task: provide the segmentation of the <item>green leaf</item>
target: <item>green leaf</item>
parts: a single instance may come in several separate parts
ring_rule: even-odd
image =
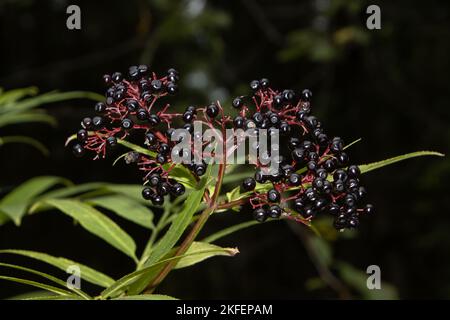
[[[175,179],[179,182],[183,184],[187,189],[192,189],[196,187],[197,182],[191,171],[189,170],[185,167],[181,165],[177,165],[170,171],[169,175],[170,177]]]
[[[258,221],[253,220],[245,222],[226,228],[215,233],[210,235],[202,240],[202,242],[211,243],[216,241],[221,238],[238,231],[255,225],[260,224]],[[273,220],[269,220],[267,221],[271,221]]]
[[[241,194],[240,193],[240,186],[237,186],[229,192],[226,193],[227,202],[231,202],[240,199]]]
[[[60,257],[56,257],[43,253],[33,251],[23,250],[5,249],[7,250],[0,250],[0,254],[12,254],[24,256],[47,263],[65,272],[69,266],[77,265],[80,269],[81,277],[84,280],[102,287],[108,287],[114,283],[113,279],[106,275],[89,267],[68,259]]]
[[[444,157],[445,155],[441,153],[432,151],[419,151],[417,152],[409,153],[384,160],[368,164],[359,165],[359,167],[361,171],[361,173],[366,173],[397,162],[416,157],[425,156],[437,156]]]
[[[40,142],[39,141],[29,137],[23,136],[6,136],[4,137],[0,137],[0,147],[3,145],[10,143],[18,143],[27,144],[35,148],[41,152],[43,154],[47,156],[49,153],[48,149]]]
[[[148,203],[148,201],[144,200],[142,196],[142,191],[143,187],[141,185],[131,184],[105,184],[104,189],[110,192],[121,194],[134,200],[144,203]]]
[[[4,127],[4,126],[22,123],[38,122],[45,123],[55,126],[56,122],[55,118],[47,114],[40,112],[34,112],[28,111],[30,112],[15,114],[5,114],[0,117],[0,127]]]
[[[12,264],[0,263],[0,266],[3,267],[11,268],[23,271],[34,274],[47,279],[65,288],[67,287],[67,283],[55,277],[45,273],[32,269]],[[70,288],[68,289],[74,292],[74,293],[87,300],[93,299],[91,297],[82,291],[78,289],[74,288]]]
[[[104,101],[104,96],[93,92],[75,91],[71,92],[50,92],[34,97],[25,99],[21,101],[7,106],[8,111],[20,112],[34,108],[45,104],[74,99],[88,99],[96,101]]]
[[[0,226],[4,224],[9,221],[10,221],[10,219],[7,215],[0,211]]]
[[[208,184],[212,166],[208,166],[207,172],[202,178],[196,190],[191,192],[184,204],[184,207],[171,224],[168,230],[158,243],[154,247],[145,263],[142,265],[145,267],[149,266],[161,259],[173,248],[191,222],[193,216],[198,209],[202,201],[204,193]],[[130,290],[130,294],[137,294],[141,292],[152,278],[147,276],[138,280]]]
[[[193,242],[189,248],[186,252],[187,256],[179,260],[177,264],[174,269],[179,269],[191,266],[212,257],[217,256],[233,256],[240,252],[237,248],[224,248],[204,242]]]
[[[0,113],[7,106],[17,101],[26,96],[32,96],[36,95],[39,91],[37,87],[28,87],[26,88],[22,88],[10,90],[6,92],[0,94]]]
[[[50,298],[59,297],[59,296],[54,294],[54,293],[42,290],[35,290],[37,291],[32,291],[12,296],[7,298],[6,300],[26,300]]]
[[[349,148],[355,144],[360,143],[358,142],[362,141],[362,138],[359,138],[355,140],[354,141],[344,147],[343,150],[345,150]]]
[[[178,300],[178,299],[167,295],[157,294],[141,294],[143,295],[139,295],[125,296],[113,299],[114,300]]]
[[[153,219],[153,212],[148,208],[140,203],[133,200],[127,197],[120,195],[111,195],[90,199],[89,199],[87,203],[102,207],[113,212],[122,217],[135,223],[147,228],[152,229],[154,228]]]
[[[341,279],[346,283],[351,286],[357,291],[359,292],[364,299],[376,300],[380,299],[383,300],[387,300],[398,299],[398,294],[396,288],[390,284],[382,281],[381,284],[381,289],[372,290],[368,289],[367,284],[367,280],[369,275],[364,272],[359,270],[348,264],[343,262],[336,263],[336,267],[339,272]]]
[[[332,253],[329,243],[322,238],[316,235],[312,235],[307,238],[311,247],[314,251],[315,252],[315,256],[320,260],[319,262],[321,265],[330,266],[333,260]]]
[[[20,185],[4,197],[0,202],[0,211],[12,219],[16,225],[20,225],[21,220],[32,200],[38,195],[57,184],[70,184],[70,182],[64,178],[49,176],[44,176],[31,179]]]
[[[92,183],[88,183],[77,185],[70,186],[47,192],[38,197],[39,200],[45,199],[56,198],[63,198],[67,197],[72,196],[104,187],[106,183],[99,182],[96,182]]]
[[[76,200],[60,199],[51,199],[44,202],[58,209],[71,217],[77,221],[88,231],[96,235],[104,240],[133,259],[134,261],[138,261],[135,254],[136,246],[134,240],[114,222],[109,218],[97,210],[86,204]]]
[[[25,284],[31,286],[61,295],[68,296],[72,296],[71,292],[49,285],[29,280],[13,277],[4,276],[0,276],[0,280],[5,280],[18,283]]]
[[[189,256],[196,255],[200,255],[213,252],[217,250],[207,250],[194,253],[182,255],[166,259],[161,260],[142,269],[133,272],[121,278],[101,293],[101,298],[107,298],[125,290],[129,285],[143,278],[147,279],[147,278],[151,279],[155,277],[162,269],[167,263],[185,258]],[[135,293],[131,292],[127,292],[131,295],[139,294],[140,292]],[[141,290],[142,291],[148,283],[145,283]],[[224,250],[221,247],[220,251]]]

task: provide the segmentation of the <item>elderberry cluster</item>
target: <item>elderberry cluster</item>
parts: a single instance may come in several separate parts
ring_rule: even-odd
[[[135,163],[145,173],[144,180],[147,185],[142,191],[142,196],[156,205],[163,205],[165,195],[179,196],[185,192],[185,186],[169,177],[171,167],[166,165],[170,162],[172,143],[169,138],[171,130],[172,118],[179,114],[165,112],[171,105],[160,102],[163,97],[177,93],[179,76],[177,70],[171,68],[160,78],[145,65],[130,66],[126,76],[119,72],[103,75],[103,81],[107,87],[105,102],[99,102],[94,105],[95,116],[85,117],[81,122],[81,128],[77,134],[77,142],[73,147],[73,153],[77,156],[81,156],[87,151],[92,151],[96,154],[94,158],[105,157],[107,151],[115,147],[118,143],[118,139],[124,140],[133,133],[137,133],[143,140],[143,144],[154,156],[130,151],[125,158],[126,163]]]
[[[280,155],[272,160],[279,164],[278,169],[268,172],[263,164],[258,162],[254,177],[246,178],[241,185],[245,192],[254,192],[250,202],[254,210],[254,218],[263,223],[268,217],[277,218],[283,215],[288,218],[303,222],[309,221],[319,214],[328,213],[334,216],[334,226],[338,229],[353,228],[359,226],[360,215],[373,213],[373,206],[368,204],[361,208],[358,204],[366,196],[366,189],[360,185],[360,170],[358,166],[349,164],[349,157],[344,149],[344,141],[339,137],[330,138],[325,132],[321,121],[311,113],[311,90],[305,89],[298,95],[292,90],[277,91],[270,88],[268,79],[253,80],[250,85],[254,95],[248,97],[240,96],[233,99],[232,106],[239,110],[239,115],[235,117],[233,123],[236,128],[250,129],[254,128],[267,129],[270,136],[271,130],[278,129],[281,137],[281,145],[289,144],[287,149],[273,144],[266,155],[270,157],[271,150],[278,150]],[[269,184],[269,190],[262,193],[256,184]]]
[[[266,129],[269,136],[280,132],[281,140],[279,145],[271,143],[270,149],[257,153],[255,176],[244,179],[242,186],[254,211],[256,221],[265,221],[268,217],[277,218],[283,217],[305,223],[320,214],[327,212],[335,217],[334,226],[339,230],[358,226],[361,215],[373,213],[373,205],[359,206],[367,191],[360,184],[360,171],[357,165],[349,165],[349,158],[341,138],[328,136],[325,132],[321,121],[311,114],[311,91],[306,89],[299,94],[289,89],[280,91],[270,88],[268,79],[254,80],[249,84],[254,93],[249,96],[238,96],[232,102],[232,107],[239,111],[235,118],[225,114],[219,102],[215,102],[203,107],[188,106],[183,113],[169,112],[170,104],[165,101],[165,97],[175,95],[180,74],[173,67],[160,77],[145,65],[131,66],[126,75],[117,72],[102,77],[107,88],[105,101],[96,103],[93,116],[82,119],[73,149],[75,156],[81,156],[88,151],[95,153],[94,159],[104,158],[107,152],[119,144],[126,144],[126,139],[133,135],[133,143],[141,138],[140,151],[128,152],[124,157],[127,164],[135,164],[144,174],[143,198],[149,200],[155,205],[162,205],[166,196],[178,197],[185,192],[185,185],[175,180],[171,172],[180,165],[172,158],[177,155],[183,158],[183,166],[191,171],[197,181],[207,170],[206,158],[214,156],[215,151],[205,154],[202,132],[196,132],[195,120],[210,128],[221,128],[223,133],[228,128],[245,129],[257,138],[260,134],[259,129]],[[178,136],[176,121],[183,122],[184,135]],[[267,159],[277,164],[276,169],[268,172]],[[260,151],[260,145],[258,140],[250,145],[253,151]],[[179,143],[187,138],[188,148],[177,149]],[[195,141],[201,142],[201,151],[194,147]],[[224,148],[228,141],[222,137],[220,143]],[[199,152],[201,161],[194,161]]]

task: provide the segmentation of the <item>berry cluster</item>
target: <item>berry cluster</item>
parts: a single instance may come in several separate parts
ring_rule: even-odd
[[[250,97],[238,97],[233,100],[232,106],[239,110],[239,115],[234,118],[234,126],[240,128],[258,128],[271,130],[278,129],[283,143],[287,143],[290,148],[279,148],[279,146],[271,146],[270,150],[279,150],[280,154],[275,160],[279,164],[278,169],[268,172],[260,162],[256,164],[257,169],[254,176],[245,179],[242,184],[243,191],[254,192],[249,201],[254,210],[254,218],[261,222],[269,218],[279,218],[282,214],[288,218],[304,222],[310,220],[320,213],[327,212],[335,217],[334,226],[339,230],[358,227],[360,215],[373,213],[373,206],[369,204],[359,209],[358,202],[364,198],[366,190],[360,183],[360,170],[357,165],[349,165],[349,156],[344,150],[344,141],[339,137],[330,138],[324,131],[322,122],[311,114],[311,90],[305,89],[299,96],[292,90],[277,91],[270,88],[268,79],[253,80],[250,84],[254,94]],[[257,184],[269,183],[270,189],[266,192],[258,192]]]
[[[373,213],[373,208],[370,204],[362,208],[357,205],[367,192],[359,183],[360,170],[358,166],[350,165],[343,141],[340,137],[330,138],[324,131],[322,122],[311,114],[311,91],[305,90],[299,95],[292,90],[277,91],[271,88],[267,79],[255,80],[249,84],[254,93],[250,96],[238,96],[232,102],[232,107],[239,111],[235,118],[225,115],[219,102],[212,103],[205,107],[188,106],[183,113],[169,112],[170,104],[164,101],[165,97],[176,94],[179,75],[175,69],[169,69],[162,77],[150,71],[147,65],[131,66],[125,76],[118,72],[102,76],[107,88],[105,102],[99,102],[94,106],[95,116],[82,119],[73,151],[76,156],[82,156],[87,150],[95,153],[94,159],[104,158],[108,151],[132,135],[140,138],[147,152],[129,152],[125,157],[125,162],[136,164],[144,174],[143,199],[151,200],[154,205],[163,205],[165,196],[177,197],[185,192],[185,186],[171,177],[171,172],[178,164],[172,158],[175,153],[184,159],[183,165],[191,171],[196,179],[205,174],[207,167],[206,158],[214,156],[214,151],[208,155],[203,149],[205,143],[201,142],[202,150],[194,148],[195,141],[202,141],[202,132],[195,132],[194,120],[210,128],[222,128],[222,133],[228,128],[245,129],[258,136],[261,129],[267,129],[268,135],[280,132],[283,145],[289,144],[287,149],[274,144],[256,159],[256,171],[253,177],[246,178],[242,184],[257,221],[265,221],[268,217],[277,218],[284,217],[302,222],[309,221],[321,212],[327,212],[335,216],[335,227],[339,230],[358,226],[360,215]],[[188,136],[174,136],[177,120],[183,120],[181,127],[189,137],[191,152],[185,157],[185,149],[176,149],[177,144]],[[277,162],[276,170],[268,172],[265,158]],[[258,151],[261,147],[258,143],[250,145],[252,149]],[[200,151],[202,162],[194,161]],[[279,151],[279,156],[272,156],[273,150]],[[223,139],[220,143],[225,147]]]
[[[127,76],[117,72],[103,76],[103,81],[107,87],[106,94],[106,101],[97,103],[94,108],[96,115],[92,117],[86,117],[81,122],[81,128],[77,134],[77,142],[73,147],[73,153],[77,156],[82,156],[86,151],[92,151],[96,154],[94,158],[105,157],[107,150],[115,147],[118,143],[118,139],[125,139],[133,133],[141,133],[144,144],[153,153],[154,157],[135,152],[128,153],[125,158],[127,163],[136,163],[141,171],[145,172],[144,180],[148,185],[143,189],[142,194],[145,199],[151,200],[154,205],[163,205],[165,195],[179,196],[185,192],[185,186],[168,177],[172,167],[170,163],[171,145],[170,136],[172,120],[180,114],[166,112],[170,106],[168,103],[159,103],[163,97],[176,94],[178,87],[179,73],[174,69],[169,69],[164,76],[159,77],[145,65],[130,66]]]

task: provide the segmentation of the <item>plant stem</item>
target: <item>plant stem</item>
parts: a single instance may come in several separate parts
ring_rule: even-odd
[[[225,164],[220,164],[219,167],[218,177],[217,181],[215,185],[214,193],[209,202],[208,206],[200,215],[197,221],[179,247],[174,256],[184,255],[201,230],[211,214],[218,208],[217,201],[220,191],[225,171]],[[144,292],[148,294],[153,292],[156,287],[162,282],[171,270],[176,266],[177,260],[175,260],[168,263],[153,281],[147,287]]]

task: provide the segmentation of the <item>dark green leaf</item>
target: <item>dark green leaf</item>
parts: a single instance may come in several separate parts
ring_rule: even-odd
[[[261,223],[254,220],[250,221],[249,221],[238,224],[219,231],[203,239],[202,242],[211,243],[217,241],[217,240],[242,229],[248,228],[248,227],[256,225]],[[273,220],[269,220],[267,221],[271,221]]]
[[[67,283],[51,275],[32,269],[12,264],[0,263],[0,267],[12,268],[34,274],[49,280],[65,288],[67,287]],[[68,289],[74,292],[74,293],[87,300],[91,300],[91,297],[82,291],[78,289],[74,288],[70,288]]]
[[[44,262],[66,272],[67,268],[74,265],[78,266],[80,269],[82,279],[91,283],[98,285],[102,287],[108,287],[114,283],[114,279],[113,279],[106,275],[89,267],[68,259],[60,257],[56,257],[43,253],[33,251],[23,250],[19,250],[8,249],[4,250],[0,250],[0,254],[14,254],[24,256]]]
[[[89,199],[88,203],[99,206],[116,213],[118,215],[126,219],[136,223],[142,226],[150,229],[154,229],[153,218],[153,212],[148,208],[140,203],[133,200],[127,197],[120,195],[108,195],[110,196],[96,197],[98,198]]]
[[[362,173],[366,173],[397,162],[416,157],[425,156],[438,156],[442,157],[446,155],[443,154],[438,152],[430,151],[419,151],[417,152],[409,153],[384,160],[368,164],[359,165],[359,167]]]
[[[174,269],[179,269],[191,266],[203,261],[209,258],[216,256],[233,256],[240,252],[237,248],[224,248],[204,242],[193,242],[189,248],[186,252],[186,257],[180,259]]]
[[[67,296],[72,296],[71,292],[49,285],[41,283],[34,281],[24,279],[13,277],[4,276],[0,276],[0,280],[4,280],[24,284],[55,293],[60,295]]]
[[[0,211],[10,217],[16,225],[20,225],[21,220],[32,200],[41,193],[55,185],[60,183],[68,185],[70,182],[64,178],[49,176],[43,176],[31,179],[20,185],[4,197],[0,202]]]
[[[0,147],[3,145],[11,143],[18,143],[27,144],[35,148],[45,155],[48,155],[49,152],[47,148],[40,142],[39,141],[29,137],[23,136],[7,136],[3,137],[0,137]]]

